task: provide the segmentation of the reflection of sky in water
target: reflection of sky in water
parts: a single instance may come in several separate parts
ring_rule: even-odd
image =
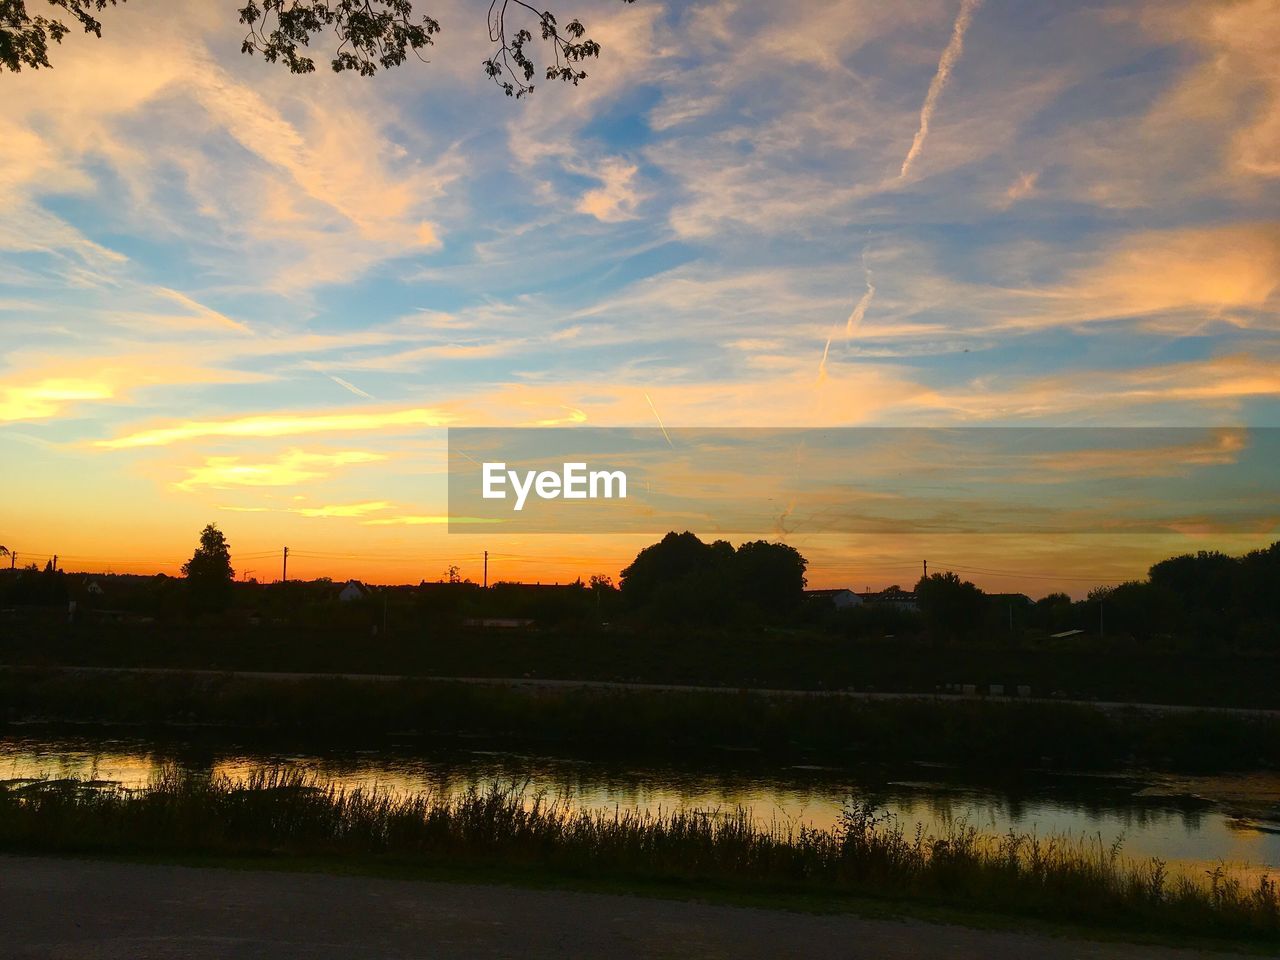
[[[1120,778],[1059,777],[1011,788],[955,779],[958,772],[917,766],[894,777],[871,771],[843,771],[796,768],[773,769],[764,774],[616,765],[502,753],[458,752],[428,756],[369,751],[330,756],[183,749],[158,753],[142,741],[0,738],[0,779],[80,777],[142,786],[167,763],[239,777],[263,765],[283,764],[347,786],[375,787],[399,793],[456,792],[497,781],[587,808],[650,811],[751,808],[758,820],[831,827],[851,794],[897,815],[909,833],[918,821],[935,834],[951,824],[968,824],[985,833],[1018,832],[1062,836],[1108,845],[1123,836],[1123,853],[1135,857],[1154,856],[1199,868],[1220,862],[1253,868],[1248,873],[1280,869],[1280,832],[1234,827],[1227,813],[1211,805],[1170,799],[1137,799],[1133,795],[1140,786]],[[1280,798],[1279,777],[1271,801]]]

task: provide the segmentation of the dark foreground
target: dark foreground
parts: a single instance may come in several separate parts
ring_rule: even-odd
[[[0,856],[0,956],[20,958],[138,958],[266,958],[270,957],[501,958],[737,958],[1011,958],[1054,960],[1226,957],[1230,954],[1072,940],[1004,931],[976,930],[930,923],[801,913],[599,894],[358,877]]]

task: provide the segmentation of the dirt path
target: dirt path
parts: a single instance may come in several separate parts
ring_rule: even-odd
[[[77,960],[120,960],[305,957],[309,960],[332,958],[520,958],[524,960],[679,958],[690,960],[771,958],[875,958],[879,960],[1024,960],[1147,960],[1158,957],[1207,958],[1227,955],[1071,940],[926,923],[798,913],[586,893],[290,873],[0,856],[0,956],[16,958],[73,958]]]

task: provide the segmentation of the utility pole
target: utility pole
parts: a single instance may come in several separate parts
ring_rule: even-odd
[[[923,567],[923,578],[927,580],[928,576],[928,570],[927,559],[922,561]]]
[[[488,557],[488,551],[484,550],[484,563],[483,584],[483,588],[487,590],[487,579]]]
[[[17,554],[18,553],[14,552],[10,554],[11,560],[11,570],[15,569]]]
[[[281,582],[287,582],[287,564],[289,549],[286,545],[283,549],[282,570],[282,575]]]

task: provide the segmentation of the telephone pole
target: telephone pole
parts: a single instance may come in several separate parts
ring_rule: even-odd
[[[287,582],[287,564],[289,549],[286,545],[283,549],[282,568],[282,575],[281,582]]]
[[[484,550],[484,563],[483,584],[483,588],[487,590],[487,579],[488,557],[488,551]]]
[[[927,580],[928,576],[928,570],[927,559],[922,560],[923,570],[923,578]]]

